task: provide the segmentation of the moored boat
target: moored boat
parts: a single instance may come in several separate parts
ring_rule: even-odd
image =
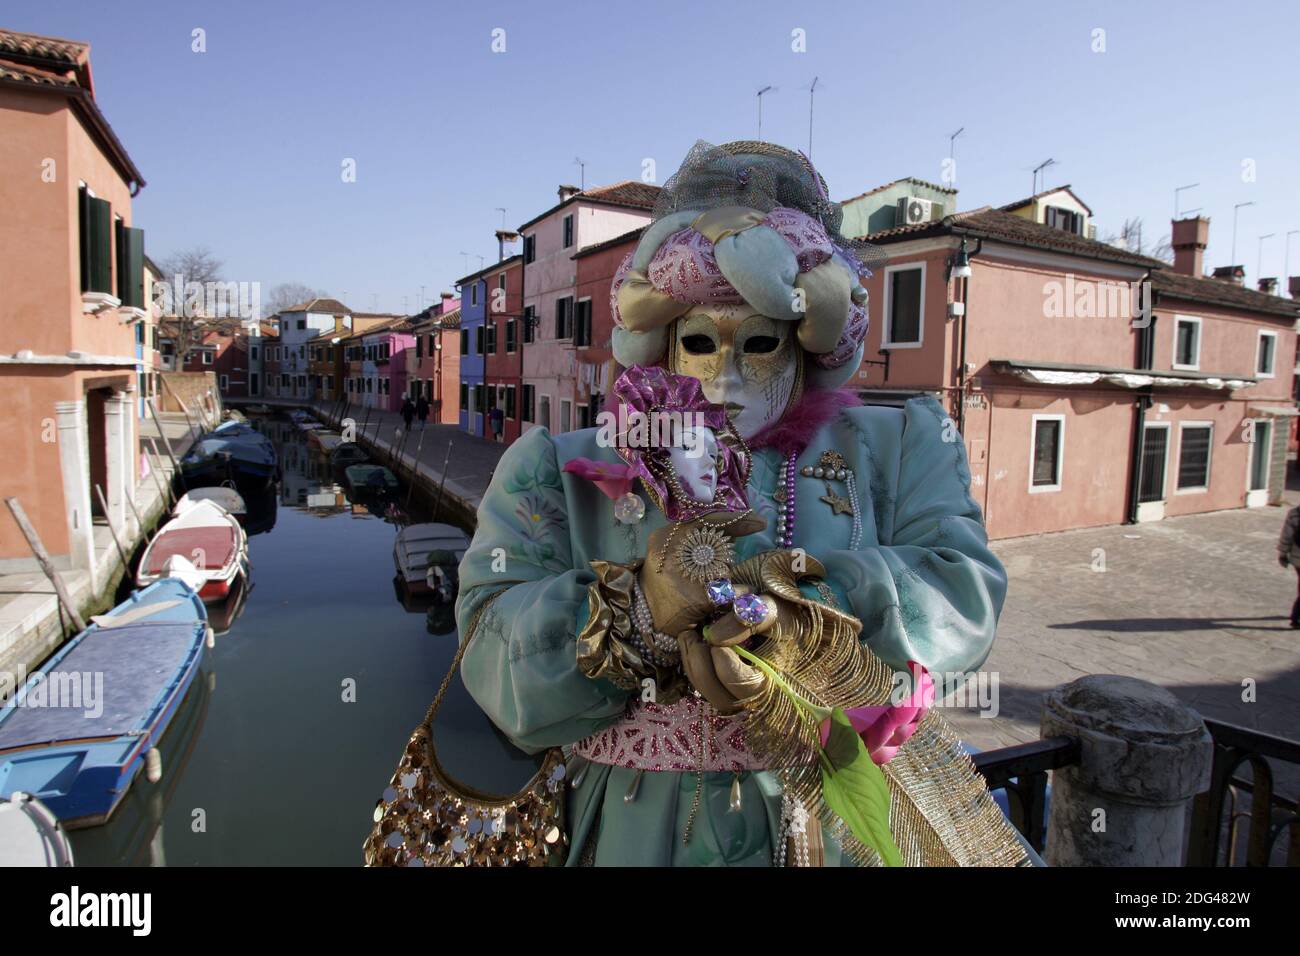
[[[308,442],[327,454],[331,453],[343,443],[342,436],[337,432],[326,429],[318,429],[308,433]]]
[[[7,799],[0,799],[0,867],[61,867],[74,865],[72,849],[63,828],[54,814],[39,800],[24,792],[16,791]]]
[[[24,682],[7,706],[0,708],[0,798],[20,792],[34,795],[67,827],[91,826],[107,821],[140,770],[148,764],[151,780],[161,773],[162,756],[155,748],[199,668],[209,627],[203,603],[187,583],[165,579],[136,592],[109,613],[91,618],[92,622]]]
[[[330,457],[332,466],[340,470],[356,464],[368,462],[371,458],[364,448],[356,443],[345,441],[332,450]]]
[[[277,477],[279,470],[278,456],[272,441],[248,423],[227,422],[199,438],[180,461],[181,472],[187,487],[203,484],[235,483],[242,488],[256,490],[266,486]]]
[[[410,593],[433,593],[442,591],[452,578],[469,545],[469,535],[452,525],[440,523],[424,523],[405,526],[397,535],[394,544],[394,563]]]
[[[346,468],[345,473],[349,487],[355,494],[386,494],[396,492],[399,487],[398,479],[387,467],[374,464],[356,464]]]
[[[206,500],[214,503],[243,523],[247,514],[246,503],[241,495],[233,488],[224,485],[198,488],[193,489],[184,494],[176,503],[172,511],[173,516],[179,516],[199,502]]]
[[[237,578],[247,570],[247,540],[243,529],[235,518],[212,501],[198,501],[162,527],[145,550],[137,571],[137,583],[142,587],[164,578],[179,578],[195,588],[204,602],[215,602],[225,600]]]

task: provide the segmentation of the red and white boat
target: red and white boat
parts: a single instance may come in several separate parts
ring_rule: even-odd
[[[166,577],[180,578],[194,588],[205,603],[216,603],[224,600],[248,567],[248,552],[246,535],[236,518],[211,500],[200,500],[164,525],[151,542],[141,559],[137,574],[137,582],[140,588]]]

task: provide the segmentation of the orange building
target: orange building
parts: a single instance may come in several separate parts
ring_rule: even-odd
[[[93,591],[99,592],[91,521],[101,511],[94,487],[103,488],[114,524],[123,529],[133,521],[126,503],[142,472],[138,440],[138,378],[152,354],[151,343],[140,341],[148,318],[143,231],[133,227],[131,201],[145,182],[97,105],[87,43],[0,31],[0,205],[6,211],[0,219],[0,289],[0,389],[5,397],[0,414],[6,441],[4,493],[18,497],[57,566],[88,570]],[[8,511],[0,519],[0,570],[22,570],[33,565],[28,547]]]

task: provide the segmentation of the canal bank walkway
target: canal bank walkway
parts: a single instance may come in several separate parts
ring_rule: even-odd
[[[6,689],[3,675],[31,671],[72,633],[71,621],[60,607],[53,585],[32,561],[34,570],[0,575],[0,689]],[[95,572],[93,579],[89,569],[60,569],[60,575],[83,619],[107,609],[125,570],[108,524],[101,518],[94,522],[94,549]],[[152,473],[138,479],[134,501],[146,529],[154,528],[167,513],[167,504]],[[182,413],[160,413],[163,431],[178,460],[189,448],[195,436]],[[136,421],[146,459],[150,459],[148,438],[153,438],[163,459],[159,477],[164,488],[170,487],[173,469],[153,420]],[[117,528],[129,558],[141,540],[142,532],[131,515],[127,528]]]

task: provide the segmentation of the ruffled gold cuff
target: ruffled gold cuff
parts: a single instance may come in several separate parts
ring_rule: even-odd
[[[597,578],[588,587],[589,616],[577,639],[577,662],[579,670],[590,679],[606,679],[621,689],[641,690],[643,681],[648,677],[654,681],[653,700],[661,704],[670,704],[679,699],[685,686],[684,678],[679,671],[656,666],[644,658],[634,645],[631,612],[634,585],[641,561],[625,565],[593,559],[590,564]]]

